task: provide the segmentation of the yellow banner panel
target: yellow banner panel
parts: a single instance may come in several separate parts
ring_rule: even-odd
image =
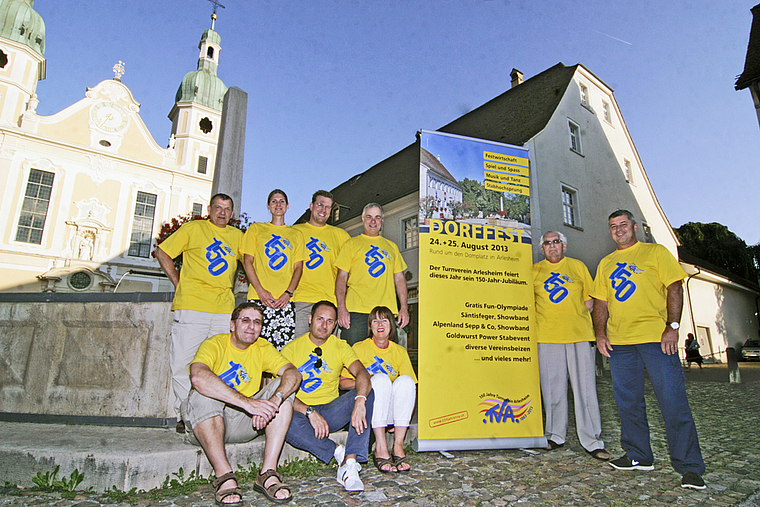
[[[486,160],[484,163],[484,168],[487,170],[504,172],[518,174],[525,176],[529,176],[529,168],[525,167],[510,165],[503,164],[492,162]]]
[[[494,190],[499,192],[503,192],[512,193],[529,196],[530,195],[530,191],[529,187],[525,187],[495,182],[490,181],[486,180],[484,183],[485,188],[490,190]]]
[[[484,151],[484,159],[489,160],[500,162],[505,164],[525,166],[529,166],[529,159],[525,157],[521,157],[492,152]],[[527,150],[524,151],[527,153]]]
[[[493,225],[449,220],[428,220],[429,232],[420,233],[419,263],[420,269],[419,294],[419,394],[418,415],[420,439],[486,439],[543,436],[543,428],[533,296],[531,245],[521,241],[526,231]]]
[[[498,182],[520,185],[529,186],[530,182],[528,177],[516,175],[501,173],[502,172],[485,171],[485,178],[489,180],[494,180]]]

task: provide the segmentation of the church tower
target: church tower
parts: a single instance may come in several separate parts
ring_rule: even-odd
[[[212,171],[215,166],[216,148],[218,143],[223,101],[227,88],[217,74],[221,38],[214,28],[216,13],[211,15],[212,21],[211,28],[204,31],[199,44],[199,57],[196,70],[185,75],[176,94],[175,104],[169,114],[169,118],[172,122],[172,135],[177,155],[177,164],[183,167],[188,173],[213,177]]]
[[[41,17],[33,8],[34,0],[0,0],[0,105],[0,125],[18,127],[20,118],[27,108],[35,109],[37,104],[36,93],[37,81],[45,78],[45,25]]]

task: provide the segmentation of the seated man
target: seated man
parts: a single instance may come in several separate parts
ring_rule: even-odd
[[[213,483],[216,490],[215,499],[219,505],[239,506],[243,504],[242,493],[225,451],[225,443],[249,442],[263,430],[266,436],[264,460],[254,488],[271,500],[282,504],[292,499],[290,489],[282,483],[282,477],[275,471],[293,413],[293,395],[300,381],[299,372],[267,341],[259,338],[263,320],[263,309],[256,303],[244,302],[236,307],[231,316],[230,333],[214,336],[202,342],[189,368],[192,389],[182,411],[190,441],[201,446],[213,468],[216,479]],[[279,376],[258,393],[263,371]]]
[[[309,319],[310,331],[285,346],[281,352],[292,364],[297,365],[303,377],[300,390],[295,400],[293,419],[285,440],[292,446],[309,452],[324,463],[329,463],[334,456],[339,465],[337,480],[348,491],[364,491],[364,486],[358,474],[361,468],[357,461],[367,462],[370,432],[367,421],[371,421],[374,396],[371,390],[370,378],[366,370],[348,343],[332,335],[337,321],[337,307],[329,301],[320,301],[313,306]],[[356,379],[356,388],[339,397],[339,376],[345,366]],[[347,441],[345,448],[329,439],[329,434],[349,424]]]

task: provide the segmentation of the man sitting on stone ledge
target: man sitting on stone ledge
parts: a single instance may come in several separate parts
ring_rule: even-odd
[[[230,333],[212,336],[201,344],[189,368],[192,388],[182,414],[190,441],[201,446],[213,468],[216,478],[214,482],[216,504],[228,506],[239,506],[243,504],[242,493],[225,451],[225,444],[247,442],[264,432],[266,437],[263,465],[253,488],[277,504],[292,500],[291,492],[276,469],[293,413],[293,395],[302,379],[299,371],[267,341],[259,338],[263,320],[263,310],[257,303],[245,302],[236,307],[231,316]],[[259,391],[263,371],[279,376]]]
[[[337,480],[348,492],[364,491],[364,486],[359,476],[360,466],[358,462],[367,462],[370,432],[367,423],[372,421],[374,394],[371,389],[369,374],[347,342],[332,335],[337,323],[337,308],[332,302],[324,300],[313,305],[309,320],[310,331],[286,345],[282,350],[283,355],[296,365],[303,378],[298,396],[294,402],[294,413],[286,441],[294,447],[309,452],[324,463],[329,463],[334,456],[339,466]],[[356,378],[355,388],[339,397],[339,378],[344,366]],[[339,430],[348,424],[348,432],[345,448],[328,438],[330,433]]]

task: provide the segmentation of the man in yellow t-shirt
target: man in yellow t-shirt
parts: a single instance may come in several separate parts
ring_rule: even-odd
[[[601,438],[601,420],[596,390],[594,334],[590,311],[594,307],[590,293],[592,282],[588,269],[581,261],[566,257],[567,239],[561,232],[549,231],[540,238],[540,247],[545,259],[533,265],[533,273],[538,335],[538,348],[541,389],[545,411],[545,432],[550,450],[564,445],[568,426],[568,378],[573,391],[577,435],[583,448],[595,458],[604,461],[610,457]]]
[[[232,503],[242,502],[242,496],[237,480],[226,454],[225,443],[248,442],[263,432],[266,436],[264,459],[254,489],[275,502],[288,501],[292,495],[290,489],[282,483],[282,477],[275,471],[292,417],[294,393],[300,382],[300,373],[267,341],[259,338],[263,321],[263,308],[256,303],[244,302],[236,307],[232,313],[228,333],[213,336],[201,344],[189,368],[193,388],[183,409],[189,439],[202,447],[214,470],[217,504],[228,498]],[[279,376],[259,391],[263,371]]]
[[[333,456],[339,465],[337,480],[347,491],[364,491],[364,486],[358,474],[362,467],[357,462],[366,462],[368,458],[370,433],[368,423],[372,418],[374,397],[368,373],[349,345],[332,334],[336,324],[337,310],[331,301],[321,301],[313,305],[310,317],[310,331],[286,345],[282,350],[282,355],[297,367],[303,378],[294,405],[294,415],[285,440],[294,447],[309,452],[324,463],[329,463]],[[339,377],[344,366],[356,377],[356,387],[339,397]],[[329,439],[329,434],[350,424],[345,448]]]
[[[398,327],[405,327],[409,321],[406,280],[403,273],[407,266],[402,257],[396,244],[380,236],[384,217],[382,206],[375,203],[365,205],[362,215],[364,233],[347,241],[343,246],[335,263],[338,270],[335,289],[338,311],[338,322],[341,327],[341,338],[352,345],[367,338],[367,326],[369,313],[375,306],[385,306],[398,313],[397,321]],[[397,295],[399,304],[395,303]]]
[[[227,332],[229,327],[229,316],[236,304],[233,289],[239,260],[238,249],[243,233],[238,229],[227,224],[234,214],[234,204],[232,198],[225,194],[216,194],[211,199],[208,209],[209,220],[195,220],[186,223],[157,247],[155,255],[163,271],[176,289],[172,305],[173,317],[169,358],[172,377],[172,386],[175,396],[174,408],[177,415],[177,431],[183,434],[185,429],[180,414],[180,406],[187,398],[190,388],[188,367],[200,344],[211,336]],[[181,254],[183,258],[182,269],[178,272],[172,260]]]
[[[613,379],[613,389],[621,421],[621,446],[625,451],[625,455],[609,463],[618,470],[653,470],[654,457],[651,449],[644,394],[644,372],[645,368],[657,397],[665,425],[672,467],[682,475],[681,485],[685,488],[702,489],[706,487],[702,478],[705,468],[691,411],[687,399],[682,368],[677,351],[679,323],[683,304],[682,281],[687,274],[670,252],[661,245],[637,242],[638,225],[630,211],[618,209],[609,216],[608,225],[617,249],[600,261],[591,295],[595,300],[593,318],[598,348],[601,353],[608,357]]]
[[[295,327],[295,337],[301,336],[309,331],[309,317],[313,304],[319,301],[326,300],[336,303],[335,288],[337,269],[334,264],[342,245],[351,238],[345,230],[327,224],[334,202],[332,194],[324,190],[319,190],[313,194],[310,206],[310,217],[307,223],[293,225],[292,228],[301,232],[304,238],[306,251],[308,258],[304,263],[304,267],[300,281],[295,291],[294,297],[296,318]]]

